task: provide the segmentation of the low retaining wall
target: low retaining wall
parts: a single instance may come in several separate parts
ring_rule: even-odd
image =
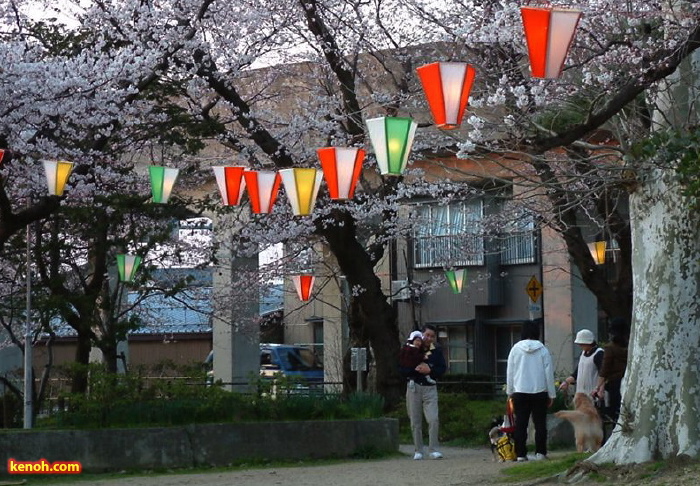
[[[60,461],[81,462],[84,472],[97,472],[142,469],[182,468],[200,466],[225,466],[241,460],[262,459],[284,460],[343,457],[369,451],[395,451],[399,449],[398,430],[398,419],[382,419],[364,420],[270,422],[229,424],[208,424],[155,428],[47,431],[10,431],[0,433],[1,468],[3,475],[7,473],[7,459],[12,458],[18,461],[36,461],[42,459],[52,462]]]

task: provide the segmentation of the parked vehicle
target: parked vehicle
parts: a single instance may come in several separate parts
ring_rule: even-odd
[[[324,374],[323,367],[312,348],[297,345],[260,343],[260,376],[266,379],[285,378],[297,389],[321,388],[324,380]],[[206,384],[212,384],[214,380],[213,365],[213,351],[211,351],[204,361],[204,365],[207,370]]]
[[[280,376],[292,379],[297,378],[301,379],[299,383],[310,385],[318,385],[323,383],[324,377],[324,373],[323,368],[312,349],[307,347],[294,345],[282,344],[260,344],[261,355],[260,362],[261,366],[260,375],[266,378],[280,377]]]

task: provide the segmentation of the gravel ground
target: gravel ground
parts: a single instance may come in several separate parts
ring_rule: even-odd
[[[436,486],[469,485],[490,482],[499,475],[500,470],[511,465],[495,462],[488,448],[477,449],[446,447],[441,449],[445,457],[439,460],[431,460],[413,461],[412,446],[401,446],[401,451],[407,455],[378,460],[358,461],[328,465],[319,465],[292,467],[277,467],[220,472],[187,474],[149,475],[89,481],[91,485],[102,486],[270,486],[381,486],[394,484],[404,486],[424,486],[428,484]],[[85,480],[72,482],[61,482],[62,485],[73,484],[85,486]]]
[[[100,479],[96,476],[70,481],[66,476],[60,485],[129,486],[342,486],[379,486],[390,485],[413,486],[463,486],[502,483],[505,478],[500,471],[516,464],[495,462],[488,448],[467,448],[445,447],[441,449],[445,459],[414,461],[412,446],[402,445],[400,449],[404,455],[377,460],[356,461],[327,465],[307,465],[215,472],[160,474],[148,474],[118,478]],[[634,466],[603,467],[603,468],[580,466],[579,472],[593,472],[597,478],[574,473],[569,478],[542,478],[519,485],[563,484],[567,483],[588,486],[605,484],[612,485],[696,486],[700,484],[700,461],[679,459],[670,461]],[[0,486],[7,484],[34,484],[30,477],[26,482],[0,480]],[[557,451],[550,454],[552,458],[567,455],[569,451]]]

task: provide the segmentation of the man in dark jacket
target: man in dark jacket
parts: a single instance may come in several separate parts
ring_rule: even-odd
[[[442,349],[436,342],[437,335],[436,328],[430,325],[425,325],[422,330],[423,336],[423,343],[426,353],[425,361],[414,368],[399,367],[399,371],[407,380],[406,402],[408,415],[410,420],[415,449],[414,460],[423,459],[424,455],[422,428],[422,413],[424,414],[429,427],[429,457],[433,459],[439,459],[443,457],[438,448],[439,415],[437,386],[428,382],[427,377],[431,377],[435,380],[441,377],[446,372],[446,365]]]

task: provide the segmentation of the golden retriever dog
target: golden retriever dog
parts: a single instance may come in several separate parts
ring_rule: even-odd
[[[603,438],[603,428],[602,421],[590,397],[582,393],[576,393],[574,397],[574,410],[559,411],[554,414],[556,417],[567,420],[573,425],[575,434],[577,452],[595,452],[601,447]]]

